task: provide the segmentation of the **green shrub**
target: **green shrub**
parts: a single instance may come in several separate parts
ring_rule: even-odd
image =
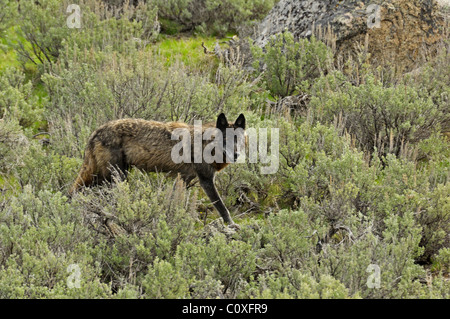
[[[438,271],[446,272],[450,272],[450,248],[442,248],[435,256],[433,262],[433,270]]]
[[[8,67],[0,75],[0,114],[1,118],[15,119],[19,121],[19,124],[25,127],[29,127],[41,120],[43,110],[40,106],[46,102],[41,100],[33,93],[33,85],[31,81],[25,81],[25,74],[19,69]]]
[[[29,1],[20,3],[20,11],[19,18],[20,34],[17,43],[12,45],[18,53],[20,57],[24,62],[29,61],[35,64],[53,61],[59,54],[59,51],[62,47],[61,43],[63,39],[68,37],[71,31],[66,25],[66,14],[64,9],[67,7],[68,3],[55,0],[46,0],[41,2]]]
[[[194,225],[196,221],[195,200],[196,195],[184,190],[179,180],[176,185],[160,176],[149,176],[134,170],[129,175],[128,181],[119,183],[110,187],[105,186],[97,189],[87,189],[84,194],[77,194],[74,198],[78,212],[85,217],[88,225],[101,236],[109,236],[111,229],[104,226],[106,219],[112,220],[120,229],[119,233],[114,234],[114,241],[103,247],[102,263],[104,264],[104,275],[111,284],[114,291],[126,290],[128,285],[140,285],[150,265],[154,263],[156,259],[173,262],[178,246],[185,241],[189,241],[195,233]]]
[[[72,158],[59,154],[52,150],[42,146],[34,140],[30,145],[26,154],[21,157],[21,164],[16,166],[12,171],[22,188],[26,185],[33,185],[35,190],[51,190],[65,192],[73,181],[81,165],[82,159]]]
[[[17,44],[11,43],[24,61],[30,61],[35,64],[49,63],[54,62],[65,49],[76,47],[80,48],[114,50],[121,52],[137,46],[142,42],[147,43],[155,39],[159,31],[156,15],[156,8],[140,1],[137,6],[130,5],[128,1],[118,8],[109,8],[101,0],[90,0],[80,3],[81,28],[69,28],[66,21],[71,13],[66,12],[70,1],[43,0],[38,2],[28,1],[20,4],[19,24],[21,33]]]
[[[12,1],[6,0],[0,0],[0,34],[10,27],[17,16],[17,3]]]
[[[94,298],[110,296],[110,288],[99,280],[100,267],[95,261],[99,252],[88,229],[81,226],[83,217],[66,202],[66,198],[59,193],[52,193],[46,190],[34,194],[31,186],[25,186],[23,193],[9,200],[5,208],[0,211],[0,243],[2,250],[0,257],[0,298],[49,298],[72,297]],[[78,283],[71,279],[73,265],[78,268],[80,274]]]
[[[240,297],[247,298],[278,299],[330,299],[345,299],[350,297],[346,287],[341,283],[332,277],[324,274],[318,281],[312,277],[303,273],[297,269],[288,269],[281,274],[275,273],[270,274],[266,273],[258,277],[257,281],[251,283],[241,292]]]
[[[444,123],[449,120],[450,114],[444,105],[435,105],[431,98],[420,96],[418,91],[413,87],[400,84],[396,86],[386,87],[370,73],[364,83],[358,86],[353,86],[341,73],[336,71],[318,80],[312,89],[313,95],[309,107],[319,121],[329,123],[340,120],[342,124],[355,138],[359,147],[363,150],[370,153],[377,149],[380,155],[391,153],[398,156],[407,154],[408,147],[428,137]]]
[[[288,30],[272,37],[263,49],[257,46],[252,46],[252,52],[254,60],[254,66],[256,70],[264,69],[263,75],[267,88],[274,96],[281,97],[289,96],[307,90],[314,80],[327,71],[327,65],[330,61],[331,55],[330,49],[323,43],[315,38],[294,40],[294,36]]]
[[[18,123],[14,120],[6,120],[1,119],[0,122],[0,172],[7,173],[14,169],[17,165],[21,165],[24,154],[27,152],[29,146],[29,142],[24,134],[22,129]]]
[[[224,35],[230,31],[235,31],[243,24],[247,23],[248,21],[262,19],[273,6],[275,1],[271,0],[267,1],[259,0],[246,1],[238,0],[227,0],[223,1],[211,0],[172,0],[168,1],[158,0],[153,0],[153,2],[158,8],[158,14],[161,18],[178,23],[182,27],[180,31],[187,31],[196,29],[204,33],[215,33],[220,35]],[[163,31],[167,31],[169,25],[163,22]]]
[[[430,98],[437,107],[447,112],[444,112],[446,116],[440,120],[442,132],[450,132],[450,120],[448,116],[450,105],[450,72],[446,66],[450,64],[450,43],[447,38],[437,49],[437,56],[414,72],[406,75],[402,80],[405,85],[413,87],[416,89],[420,97],[425,98]]]
[[[189,285],[187,280],[181,276],[181,272],[173,267],[170,263],[163,260],[156,259],[154,263],[150,266],[147,274],[144,279],[142,284],[145,292],[145,297],[153,299],[158,298],[176,299],[177,298],[187,298],[189,295]]]
[[[282,210],[271,216],[267,219],[267,225],[261,230],[261,241],[263,248],[260,253],[260,259],[265,262],[259,265],[263,268],[280,271],[284,269],[293,268],[301,269],[306,266],[306,261],[312,257],[311,253],[314,249],[317,238],[311,236],[315,227],[311,225],[307,215],[300,211],[290,211]]]
[[[176,263],[184,274],[189,278],[194,278],[198,281],[202,282],[211,278],[220,281],[222,290],[218,296],[208,296],[216,298],[222,295],[234,296],[237,292],[237,287],[241,280],[247,280],[255,269],[255,253],[250,245],[244,242],[233,240],[228,242],[222,234],[218,234],[210,239],[208,243],[200,240],[184,244],[179,247],[176,258]],[[194,294],[201,294],[195,290],[204,285],[200,283],[194,286]]]
[[[127,52],[136,48],[143,48],[149,43],[155,41],[159,33],[159,25],[157,17],[157,8],[148,2],[140,1],[135,4],[131,1],[126,1],[122,4],[118,4],[114,6],[105,5],[104,1],[90,0],[84,3],[79,7],[82,13],[81,28],[72,30],[69,37],[62,42],[64,49],[70,51],[75,46],[81,49],[92,49],[104,51]]]

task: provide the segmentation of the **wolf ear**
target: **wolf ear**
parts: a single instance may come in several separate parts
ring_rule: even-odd
[[[224,113],[222,113],[218,116],[216,124],[216,128],[220,129],[222,131],[226,129],[229,125],[228,121]]]
[[[242,114],[240,114],[238,118],[236,120],[234,124],[234,125],[236,128],[240,128],[245,129],[245,124],[246,120],[244,115]]]

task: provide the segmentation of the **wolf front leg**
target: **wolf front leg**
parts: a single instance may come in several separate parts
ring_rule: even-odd
[[[220,214],[226,224],[233,228],[239,229],[239,225],[235,224],[232,219],[228,210],[224,204],[214,184],[214,175],[210,176],[203,176],[199,175],[199,180],[200,184],[211,201],[217,210]]]

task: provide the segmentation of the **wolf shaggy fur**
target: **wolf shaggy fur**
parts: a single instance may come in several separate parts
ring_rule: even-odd
[[[192,142],[194,139],[194,126],[178,122],[169,122],[165,123],[140,119],[121,119],[106,123],[93,132],[88,142],[85,150],[84,161],[77,177],[69,191],[70,197],[84,186],[91,186],[107,181],[111,181],[113,172],[117,170],[123,178],[126,178],[127,172],[132,166],[145,171],[169,172],[173,175],[180,174],[187,185],[195,178],[198,177],[200,184],[226,224],[235,225],[214,184],[215,173],[228,166],[224,152],[222,162],[213,162],[209,164],[204,161],[196,164],[193,159],[190,163],[174,163],[171,156],[172,148],[180,141],[172,140],[172,132],[176,129],[187,129],[190,133]],[[202,126],[202,134],[206,129],[217,127],[223,134],[223,140],[225,145],[226,128],[245,129],[245,118],[242,113],[234,123],[229,123],[224,114],[220,114],[216,123],[207,124]],[[210,140],[202,141],[202,150]],[[234,154],[235,160],[238,154]]]

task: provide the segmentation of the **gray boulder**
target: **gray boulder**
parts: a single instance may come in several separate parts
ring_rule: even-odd
[[[376,65],[390,61],[406,70],[412,67],[422,56],[424,48],[430,53],[444,36],[443,30],[448,18],[448,0],[393,0],[389,1],[375,0],[327,0],[323,1],[307,0],[281,0],[258,26],[252,37],[255,44],[264,47],[272,35],[288,29],[297,38],[306,38],[314,35],[325,40],[333,46],[337,54],[344,57],[355,52],[357,46],[365,48],[371,55],[371,62]]]

